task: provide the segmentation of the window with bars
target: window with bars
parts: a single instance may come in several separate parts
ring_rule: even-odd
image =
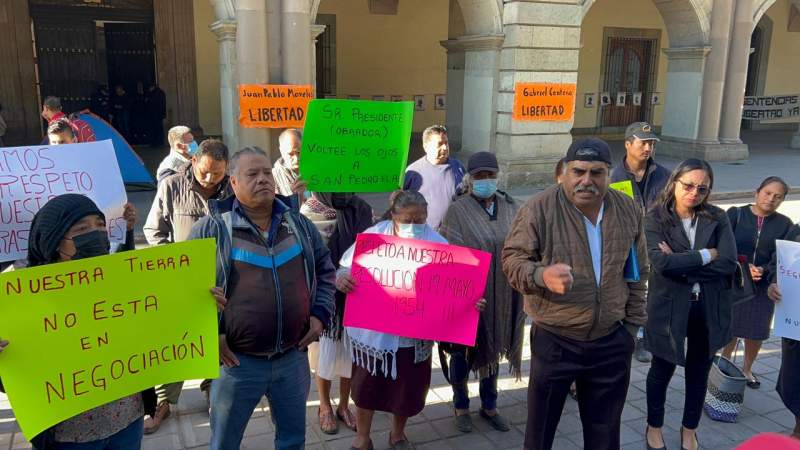
[[[318,25],[325,25],[325,30],[318,36],[316,44],[316,87],[317,97],[324,98],[327,96],[336,96],[337,92],[336,87],[336,16],[331,14],[318,14],[316,21]]]
[[[625,127],[631,123],[639,121],[652,122],[651,94],[655,92],[658,50],[658,38],[633,37],[629,34],[635,34],[636,30],[629,30],[622,36],[606,33],[604,60],[605,67],[602,91],[609,93],[611,104],[601,107],[600,127]]]

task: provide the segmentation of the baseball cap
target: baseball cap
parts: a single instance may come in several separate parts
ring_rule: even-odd
[[[632,137],[641,140],[650,140],[661,141],[653,132],[652,127],[649,123],[645,122],[636,122],[631,124],[626,128],[625,137],[626,140]]]
[[[564,158],[565,164],[571,161],[601,161],[610,165],[612,164],[610,148],[606,142],[597,138],[584,138],[576,141],[571,144]]]
[[[486,171],[499,172],[499,166],[495,154],[484,151],[482,152],[477,152],[470,157],[468,161],[468,174],[474,174],[481,171]]]

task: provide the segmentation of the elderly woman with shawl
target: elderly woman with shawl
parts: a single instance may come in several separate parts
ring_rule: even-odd
[[[337,290],[335,294],[335,309],[332,326],[324,331],[318,342],[309,346],[309,363],[314,372],[320,398],[319,421],[321,431],[327,434],[336,434],[339,428],[337,418],[352,430],[356,430],[356,418],[349,408],[350,386],[352,364],[343,325],[343,318],[345,294]],[[337,267],[341,257],[355,242],[357,234],[363,232],[373,224],[372,207],[357,195],[346,193],[321,193],[313,192],[300,209],[301,213],[315,224],[330,251],[332,261]],[[330,394],[332,381],[335,377],[339,377],[340,396],[338,405],[334,413]]]
[[[488,252],[493,255],[484,296],[488,304],[480,316],[475,347],[449,345],[445,348],[450,355],[449,380],[452,385],[456,427],[465,434],[473,429],[469,409],[468,377],[470,372],[478,373],[480,379],[479,391],[481,402],[480,415],[494,428],[500,431],[510,431],[510,424],[497,412],[497,380],[501,358],[507,358],[510,371],[517,379],[521,379],[521,362],[525,317],[520,296],[509,284],[500,264],[500,253],[511,224],[519,208],[511,196],[497,189],[498,163],[494,153],[480,152],[473,155],[468,162],[468,175],[465,179],[467,193],[456,200],[446,213],[439,231],[452,245],[458,245]]]
[[[393,414],[391,430],[389,434],[389,447],[393,449],[413,449],[404,431],[408,418],[422,412],[431,380],[431,350],[434,342],[409,338],[359,328],[345,327],[350,341],[353,364],[353,373],[351,383],[352,397],[357,407],[357,434],[350,449],[373,449],[370,433],[372,418],[376,410]],[[427,203],[422,195],[414,191],[396,191],[390,198],[389,215],[392,219],[381,221],[364,232],[446,244],[446,240],[426,224],[427,214]],[[357,288],[355,280],[350,274],[355,246],[353,245],[342,256],[336,282],[337,290],[348,293]],[[476,309],[483,310],[486,300],[480,299],[476,304]]]

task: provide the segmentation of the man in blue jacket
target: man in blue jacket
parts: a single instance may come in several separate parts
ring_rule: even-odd
[[[407,167],[404,182],[403,189],[417,191],[422,194],[428,204],[427,224],[434,229],[438,229],[451,203],[459,192],[461,183],[466,172],[465,168],[458,160],[449,157],[449,144],[446,129],[440,125],[433,125],[424,130],[422,137],[422,142],[425,155]]]
[[[289,207],[287,198],[276,195],[271,161],[262,149],[248,146],[232,156],[229,167],[230,181],[235,196],[208,204],[211,214],[194,225],[191,239],[215,238],[217,243],[217,287],[221,288],[227,303],[219,319],[220,358],[223,365],[220,377],[213,381],[211,389],[211,450],[238,449],[251,414],[263,395],[267,397],[276,429],[275,449],[302,449],[305,444],[305,413],[310,384],[309,366],[306,348],[329,324],[333,311],[334,277],[335,271],[327,248],[313,223]]]
[[[651,125],[645,122],[635,122],[627,127],[625,135],[625,144],[626,154],[622,161],[611,173],[611,183],[628,180],[631,182],[634,198],[641,208],[644,215],[651,205],[656,203],[658,197],[664,188],[670,176],[670,171],[657,163],[653,159],[656,144],[660,139],[653,133]],[[643,334],[641,328],[637,336],[634,357],[641,362],[648,363],[651,359],[651,354],[643,347]]]

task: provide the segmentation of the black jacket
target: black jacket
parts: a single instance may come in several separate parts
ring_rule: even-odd
[[[634,174],[627,170],[624,157],[619,165],[612,170],[611,177],[611,183],[628,180],[631,181],[634,197],[638,204],[646,211],[654,204],[659,195],[666,185],[670,176],[671,172],[651,159],[647,169],[644,188],[644,192],[641,192],[636,182]]]
[[[698,213],[695,246],[691,247],[680,220],[674,212],[665,213],[660,207],[652,208],[645,217],[645,231],[650,262],[649,284],[647,308],[648,317],[645,332],[646,347],[656,356],[679,365],[685,365],[684,342],[686,338],[692,288],[696,281],[701,285],[702,299],[709,332],[709,351],[712,355],[730,341],[732,276],[736,267],[736,245],[728,217],[723,210],[713,206],[707,206],[712,219]],[[704,266],[699,250],[715,248],[719,254],[717,259]],[[668,255],[662,252],[658,245],[662,241],[666,242],[674,252]]]

